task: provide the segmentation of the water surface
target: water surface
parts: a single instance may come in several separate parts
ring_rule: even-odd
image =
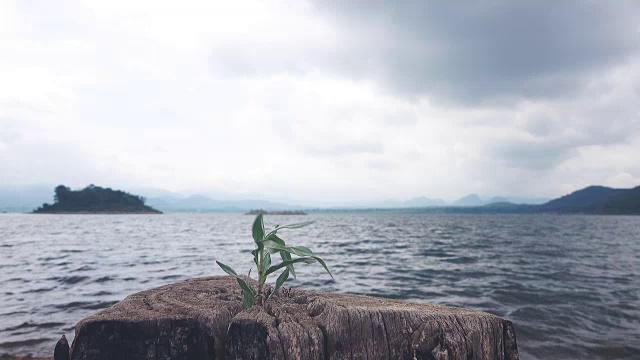
[[[636,358],[640,352],[640,241],[640,217],[559,216],[543,215],[451,215],[387,214],[312,214],[306,217],[284,216],[265,217],[267,226],[305,220],[318,220],[313,226],[282,233],[285,240],[310,247],[325,257],[337,280],[333,283],[318,265],[302,265],[298,271],[299,278],[287,285],[309,289],[373,295],[419,302],[468,307],[508,318],[515,324],[522,359],[579,358]],[[224,274],[215,264],[216,259],[224,261],[239,271],[246,272],[252,263],[246,254],[252,249],[250,227],[253,217],[236,214],[95,215],[48,215],[0,214],[0,353],[30,353],[49,356],[61,333],[73,339],[73,327],[79,320],[113,304],[131,293],[193,277]]]

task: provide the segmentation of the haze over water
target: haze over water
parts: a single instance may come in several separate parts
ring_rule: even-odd
[[[507,318],[515,324],[519,349],[523,359],[575,358],[631,358],[640,352],[640,237],[640,217],[473,215],[379,214],[312,214],[306,217],[265,217],[267,227],[304,220],[317,220],[312,226],[282,234],[288,241],[313,248],[325,258],[337,281],[333,283],[320,266],[299,266],[299,279],[287,285],[306,289],[374,295],[419,302],[459,306],[490,312]],[[253,246],[249,230],[253,217],[236,214],[169,214],[158,216],[131,215],[47,215],[2,214],[0,223],[0,353],[29,353],[51,356],[54,344],[62,333],[72,340],[74,325],[83,318],[109,306],[135,292],[188,278],[223,274],[214,261],[220,259],[245,273],[251,264],[247,254]]]

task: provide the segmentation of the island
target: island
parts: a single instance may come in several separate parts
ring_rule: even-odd
[[[290,211],[266,211],[262,209],[256,210],[257,209],[253,209],[244,214],[246,215],[256,215],[260,214],[267,215],[306,215],[308,214],[300,210]]]
[[[80,190],[75,191],[64,185],[60,185],[55,188],[54,204],[50,204],[46,203],[32,212],[36,214],[161,214],[161,212],[145,204],[145,198],[119,190],[114,190],[110,188],[103,188],[92,184]]]

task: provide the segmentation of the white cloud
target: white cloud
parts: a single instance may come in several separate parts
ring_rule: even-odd
[[[554,196],[587,184],[630,185],[640,177],[640,170],[633,156],[640,151],[640,57],[626,56],[603,70],[580,72],[579,87],[559,96],[525,97],[518,84],[517,96],[507,102],[441,102],[442,95],[427,89],[408,96],[389,85],[390,61],[376,61],[395,49],[375,44],[394,44],[396,31],[385,31],[384,22],[365,38],[359,28],[346,26],[305,2],[219,2],[203,1],[146,3],[133,1],[50,2],[46,8],[5,1],[0,13],[0,184],[63,183],[79,187],[90,183],[127,187],[155,186],[172,190],[211,189],[233,193],[259,193],[272,198],[335,201],[405,198],[422,195],[452,198],[471,192],[495,195]],[[434,52],[445,43],[424,44]],[[415,61],[429,52],[417,49]]]

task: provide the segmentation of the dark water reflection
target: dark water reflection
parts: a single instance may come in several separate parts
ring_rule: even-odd
[[[467,307],[507,317],[515,323],[522,358],[636,358],[640,352],[640,227],[640,217],[472,215],[345,214],[312,214],[305,218],[319,221],[312,226],[289,232],[285,238],[310,247],[324,256],[338,282],[332,282],[319,266],[300,267],[298,280],[291,282],[290,286],[333,291],[366,294],[415,301]],[[225,214],[188,214],[155,216],[87,215],[26,215],[2,214],[0,221],[0,352],[48,355],[62,332],[72,339],[74,323],[134,292],[192,277],[222,274],[213,261],[222,259],[238,270],[247,271],[252,261],[244,254],[253,248],[249,232],[252,216]],[[300,217],[266,217],[267,225],[300,221]]]

